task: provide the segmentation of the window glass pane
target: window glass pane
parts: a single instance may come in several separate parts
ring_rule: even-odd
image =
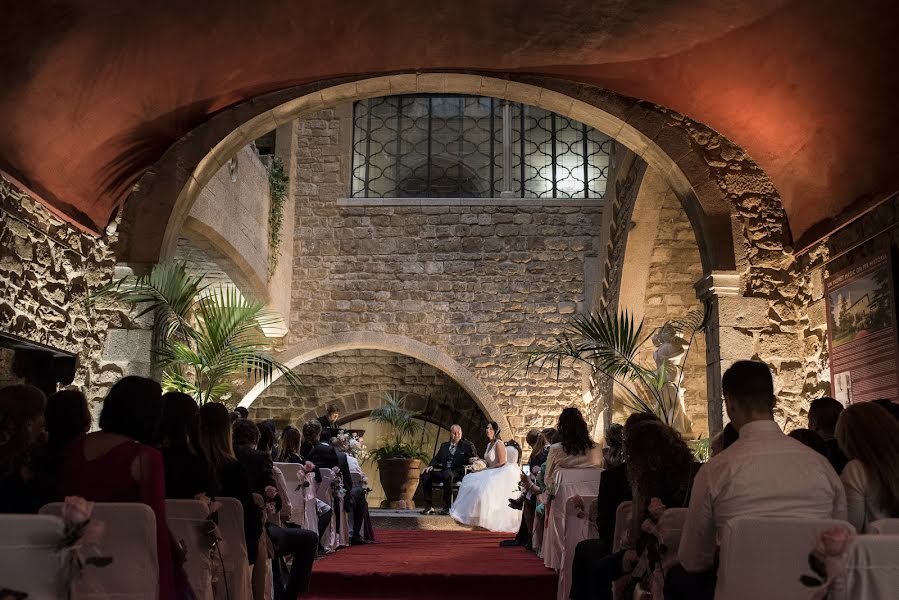
[[[608,137],[580,123],[537,107],[514,103],[510,105],[511,120],[512,165],[504,165],[502,100],[487,97],[448,95],[408,95],[376,98],[358,102],[354,105],[351,195],[361,197],[497,197],[503,190],[503,172],[511,167],[514,194],[522,197],[601,198],[605,190],[611,141]]]

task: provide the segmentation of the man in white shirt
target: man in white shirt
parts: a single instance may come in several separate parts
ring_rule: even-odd
[[[695,479],[678,552],[681,568],[672,569],[666,579],[666,600],[714,598],[716,559],[719,535],[730,519],[740,516],[755,516],[846,519],[846,497],[841,481],[825,457],[784,434],[773,420],[773,411],[776,400],[770,370],[761,362],[739,361],[726,371],[722,379],[724,401],[730,421],[739,433],[739,439],[728,448],[711,459],[699,471]]]

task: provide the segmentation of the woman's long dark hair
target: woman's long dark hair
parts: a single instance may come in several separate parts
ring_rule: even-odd
[[[559,418],[557,430],[558,429],[561,440],[562,447],[567,455],[583,455],[596,446],[590,437],[586,421],[584,419],[580,410],[574,407],[568,407],[563,410]]]
[[[279,462],[289,462],[292,454],[299,455],[299,451],[302,437],[299,431],[296,428],[290,427],[285,429],[281,438],[279,449],[280,453],[278,458]]]
[[[196,450],[199,409],[197,402],[190,395],[180,392],[168,392],[162,395],[163,406],[160,427],[160,440],[162,447],[194,454]]]
[[[237,460],[233,450],[230,416],[223,403],[211,402],[203,405],[199,410],[199,424],[198,445],[208,464],[210,478],[217,485],[221,483],[220,478],[222,468],[229,462]]]

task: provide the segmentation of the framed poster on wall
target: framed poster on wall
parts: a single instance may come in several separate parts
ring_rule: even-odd
[[[899,379],[896,374],[899,367],[899,337],[897,331],[892,259],[889,252],[884,252],[824,279],[825,298],[827,311],[832,396],[845,405],[882,398],[899,399]]]

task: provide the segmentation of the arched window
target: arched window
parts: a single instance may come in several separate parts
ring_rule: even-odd
[[[606,187],[611,139],[598,131],[562,115],[520,103],[507,103],[497,98],[459,95],[401,95],[368,99],[354,103],[352,175],[352,196],[378,198],[480,198],[485,197],[602,198]],[[506,161],[511,165],[509,178],[504,171]]]

